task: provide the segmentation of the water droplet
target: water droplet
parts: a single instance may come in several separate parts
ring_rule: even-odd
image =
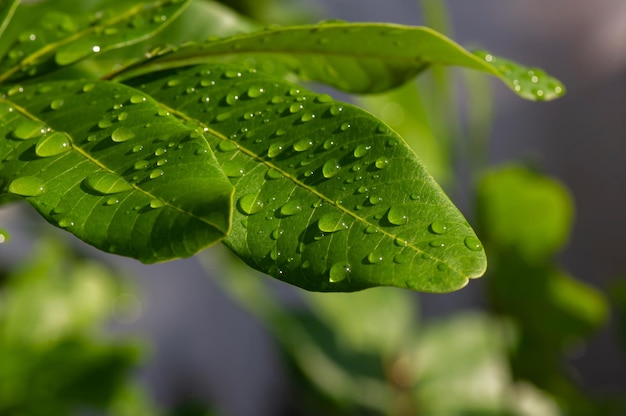
[[[449,267],[445,264],[440,262],[440,263],[437,264],[437,269],[442,272],[447,270],[448,268]]]
[[[356,192],[359,194],[363,194],[367,192],[368,190],[368,188],[364,186],[359,186],[361,187],[357,188]]]
[[[295,104],[290,105],[289,110],[290,113],[296,113],[302,110],[303,110],[304,106],[302,104],[298,103],[293,103]]]
[[[312,140],[310,139],[301,139],[294,143],[293,147],[295,151],[296,151],[300,152],[308,150],[312,148],[314,144]]]
[[[267,179],[273,180],[282,178],[283,176],[278,170],[274,169],[269,169],[265,175]]]
[[[402,254],[398,254],[394,256],[393,261],[398,264],[406,264],[408,263],[410,259],[408,255]]]
[[[371,205],[375,205],[379,204],[382,200],[382,198],[377,196],[370,196],[368,199],[368,201]]]
[[[355,149],[353,153],[354,157],[357,158],[361,158],[365,156],[369,153],[369,151],[371,148],[371,146],[362,144],[359,144]]]
[[[301,116],[300,121],[304,123],[311,121],[315,118],[315,114],[308,112],[306,112]]]
[[[89,84],[85,84],[82,88],[83,93],[84,92],[88,92],[93,91],[94,87],[95,89],[95,84],[91,83],[87,83]]]
[[[376,251],[372,252],[367,256],[368,263],[372,264],[378,263],[384,260],[382,254]]]
[[[274,158],[276,157],[284,151],[285,147],[284,143],[278,142],[274,143],[273,143],[269,146],[268,153],[268,157],[270,158]]]
[[[112,121],[108,119],[102,119],[97,124],[99,128],[107,128],[112,126]]]
[[[18,139],[25,140],[37,137],[44,133],[46,126],[40,122],[34,120],[26,119],[18,124],[13,133],[14,137]]]
[[[227,70],[224,74],[225,77],[230,79],[234,78],[241,77],[242,74],[241,73],[234,70]]]
[[[288,93],[291,96],[295,96],[300,94],[301,93],[300,89],[293,87],[295,88],[291,88]]]
[[[369,225],[365,228],[364,233],[369,234],[373,234],[378,232],[378,230],[373,225]]]
[[[408,221],[408,217],[404,209],[398,206],[392,206],[387,213],[387,218],[390,223],[394,225],[405,225]]]
[[[233,105],[237,103],[239,99],[239,96],[236,94],[232,92],[231,92],[229,93],[228,93],[225,99],[226,104],[231,105]]]
[[[135,137],[135,133],[129,128],[125,127],[120,127],[116,129],[115,129],[111,135],[111,139],[115,142],[124,142],[129,140]]]
[[[36,177],[30,176],[26,176],[17,178],[10,183],[8,188],[8,192],[17,195],[28,197],[32,197],[42,195],[45,191],[44,182],[40,179]]]
[[[396,237],[394,240],[394,244],[397,246],[401,247],[405,247],[408,246],[408,241],[405,240],[399,237]]]
[[[219,122],[224,121],[228,119],[232,116],[232,113],[230,112],[224,112],[219,114],[214,118]]]
[[[142,146],[144,145],[135,145],[132,150],[133,153],[136,153],[142,151],[144,147]]]
[[[270,238],[274,240],[277,240],[284,232],[285,231],[280,229],[276,228],[278,229],[274,229],[270,235]]]
[[[292,200],[283,205],[280,209],[280,215],[285,217],[286,216],[291,216],[296,214],[301,211],[301,206],[299,202],[300,201]]]
[[[108,198],[106,202],[104,203],[108,206],[114,205],[119,203],[119,199],[115,197],[110,197],[112,198]]]
[[[333,100],[333,98],[328,94],[320,94],[322,95],[318,95],[315,99],[318,103],[325,103],[332,102]]]
[[[132,95],[129,100],[131,104],[137,104],[146,101],[146,97],[141,95]]]
[[[85,186],[86,186],[93,191],[99,194],[106,195],[124,192],[132,189],[132,186],[124,179],[116,174],[108,172],[97,172],[87,177],[84,182]]]
[[[156,199],[152,199],[149,204],[150,208],[154,209],[163,207],[165,204],[162,200]]]
[[[325,162],[322,168],[322,172],[324,177],[327,178],[331,178],[335,176],[339,173],[340,169],[340,167],[339,163],[337,159],[330,159]]]
[[[343,107],[341,106],[332,106],[329,111],[332,116],[336,116],[342,113],[343,109]]]
[[[374,166],[378,169],[382,169],[386,168],[389,164],[390,163],[388,159],[384,157],[383,157],[376,159]]]
[[[318,227],[322,232],[331,233],[340,231],[345,230],[349,228],[347,224],[342,220],[342,214],[338,213],[330,213],[324,215],[319,219],[318,223]]]
[[[343,131],[348,131],[346,130],[350,129],[351,125],[348,123],[344,123],[340,126],[340,130]]]
[[[73,220],[71,218],[67,217],[62,217],[64,218],[59,219],[58,224],[59,227],[64,228],[69,228],[74,226],[75,224]]]
[[[432,247],[437,248],[441,248],[445,247],[445,243],[440,241],[432,241],[428,244]]]
[[[275,261],[281,255],[280,251],[278,251],[275,247],[270,253],[270,258]]]
[[[237,144],[234,142],[227,140],[223,140],[221,141],[220,141],[217,147],[219,151],[224,152],[229,152],[233,151],[237,149]]]
[[[332,139],[328,139],[323,143],[323,147],[325,150],[329,150],[334,147],[336,143]]]
[[[154,153],[155,156],[161,156],[167,153],[167,149],[163,148],[157,148]]]
[[[420,194],[414,193],[410,195],[410,199],[413,200],[420,200],[421,198]]]
[[[257,199],[257,195],[253,194],[248,194],[239,198],[238,202],[238,206],[241,211],[245,214],[250,215],[256,214],[262,210],[264,205],[263,202]]]
[[[154,169],[149,175],[149,176],[151,179],[155,179],[164,175],[164,171],[161,169]]]
[[[478,239],[470,236],[465,238],[464,243],[467,248],[473,251],[478,251],[482,250],[482,245]]]
[[[64,100],[62,99],[56,99],[51,102],[50,107],[52,110],[56,110],[61,108],[64,104]]]
[[[169,87],[173,87],[178,85],[182,82],[178,79],[171,79],[167,81],[167,86]]]
[[[265,91],[264,88],[257,86],[253,86],[249,88],[247,92],[248,97],[253,98],[257,98],[264,94]]]
[[[245,172],[243,165],[239,162],[234,160],[230,160],[223,163],[222,168],[225,174],[229,177],[234,178],[243,176]]]
[[[71,143],[69,137],[65,133],[59,132],[53,132],[53,133],[43,136],[37,142],[35,149],[36,154],[41,157],[49,157],[58,155],[68,151],[71,147]]]
[[[435,221],[430,224],[429,229],[432,233],[441,235],[446,233],[447,231],[447,227],[444,222],[439,221]]]
[[[329,281],[333,283],[339,282],[345,279],[351,272],[351,267],[349,263],[339,262],[341,263],[336,263],[330,268],[329,275]]]

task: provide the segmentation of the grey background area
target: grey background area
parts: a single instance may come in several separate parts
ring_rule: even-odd
[[[452,20],[453,38],[464,46],[481,47],[518,61],[542,67],[562,80],[569,87],[567,96],[553,103],[531,103],[518,99],[504,87],[494,83],[495,117],[489,151],[490,165],[527,157],[537,160],[542,169],[567,184],[575,200],[577,213],[571,241],[560,257],[563,265],[578,278],[603,290],[612,279],[626,274],[626,267],[623,262],[626,202],[626,4],[623,0],[531,0],[517,1],[457,0],[448,2]],[[161,405],[172,405],[184,399],[203,398],[215,404],[225,415],[246,416],[278,415],[284,413],[289,388],[277,349],[259,323],[229,299],[193,258],[155,266],[144,266],[134,261],[111,256],[103,256],[133,278],[141,292],[141,313],[135,321],[113,325],[115,331],[146,338],[150,353],[145,366],[138,376]],[[577,369],[581,382],[591,390],[626,391],[626,363],[616,345],[617,337],[614,330],[607,328],[593,337],[587,349],[579,351],[571,360]],[[415,25],[423,23],[416,0],[319,0],[315,3],[325,11],[325,17],[357,21],[384,21]],[[4,265],[28,254],[32,241],[26,231],[35,231],[44,226],[26,205],[0,209],[0,225],[13,232],[12,243],[0,245],[0,261]],[[461,310],[481,308],[483,283],[477,281],[455,294],[419,296],[425,317],[446,315]],[[276,282],[280,290],[298,292]]]

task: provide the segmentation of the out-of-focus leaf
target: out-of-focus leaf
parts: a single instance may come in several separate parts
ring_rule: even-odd
[[[262,31],[218,39],[202,44],[185,46],[160,55],[137,67],[127,68],[129,75],[122,72],[121,77],[126,78],[157,69],[185,66],[213,59],[256,57],[281,62],[304,78],[322,82],[345,91],[360,93],[371,93],[380,92],[399,86],[415,76],[430,65],[453,65],[486,72],[500,79],[521,97],[532,100],[550,100],[560,96],[566,91],[561,83],[541,70],[528,68],[485,52],[470,53],[451,40],[429,28],[373,23],[325,23],[316,25],[292,26],[267,29]]]
[[[107,51],[127,46],[144,40],[161,30],[181,13],[190,0],[131,1],[125,0],[108,3],[106,8],[84,15],[77,15],[62,13],[52,8],[47,14],[43,15],[19,35],[0,62],[0,82],[9,80],[14,81],[37,76]]]
[[[394,132],[372,116],[355,107],[335,102],[330,96],[313,94],[261,72],[243,70],[239,66],[214,65],[164,71],[133,80],[131,84],[150,95],[180,117],[196,124],[205,131],[218,160],[236,189],[232,234],[224,242],[251,266],[284,281],[314,291],[352,291],[379,285],[406,287],[421,291],[444,292],[458,289],[485,271],[486,263],[480,244],[466,221],[437,185],[416,156]]]
[[[125,86],[101,81],[69,81],[10,87],[0,99],[0,192],[23,197],[50,222],[73,233],[84,241],[105,251],[136,258],[145,262],[161,261],[179,257],[187,257],[220,240],[229,233],[233,188],[214,158],[202,132],[187,127],[143,93]]]
[[[552,256],[565,242],[568,238],[573,216],[573,204],[569,193],[564,186],[556,181],[522,167],[512,165],[488,172],[482,179],[478,190],[479,220],[486,231],[493,246],[502,251],[514,250],[525,257],[527,261],[536,261],[541,262]]]
[[[16,10],[20,3],[20,0],[0,0],[0,39],[4,35],[6,28],[11,20]]]
[[[566,374],[561,357],[566,347],[582,340],[605,322],[608,310],[604,297],[591,287],[575,280],[553,263],[552,257],[565,241],[571,222],[572,210],[570,198],[564,188],[555,181],[520,167],[508,167],[487,173],[478,187],[478,206],[479,228],[491,260],[490,276],[488,280],[492,304],[496,311],[512,318],[519,329],[519,340],[510,357],[515,376],[531,381],[554,395],[566,410],[575,414],[591,414],[593,406],[579,391]]]

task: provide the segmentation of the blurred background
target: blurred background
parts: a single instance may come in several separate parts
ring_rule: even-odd
[[[0,208],[0,224],[12,237],[0,245],[0,320],[6,333],[19,334],[20,322],[39,323],[42,346],[58,340],[50,362],[72,363],[72,345],[90,345],[84,368],[99,372],[119,366],[120,373],[107,376],[111,393],[121,383],[125,386],[102,414],[268,415],[365,414],[617,414],[626,408],[620,398],[626,391],[626,362],[624,344],[626,267],[621,263],[626,232],[626,163],[626,3],[618,0],[566,0],[513,2],[410,0],[328,0],[240,1],[224,2],[264,24],[318,21],[325,18],[435,26],[466,48],[482,48],[524,64],[537,65],[563,81],[569,91],[564,98],[548,103],[525,102],[494,81],[460,71],[433,71],[403,91],[376,97],[350,97],[333,92],[340,99],[352,99],[382,117],[412,144],[485,241],[493,267],[488,275],[456,293],[441,295],[416,294],[381,288],[352,295],[313,295],[248,270],[233,260],[223,247],[212,248],[195,258],[151,266],[98,252],[46,224],[24,203]],[[530,260],[507,270],[512,251],[498,251],[499,240],[488,215],[491,202],[502,197],[518,208],[507,215],[530,228],[542,221],[521,208],[542,189],[552,187],[544,214],[551,215],[551,200],[556,192],[566,218],[573,200],[573,228],[556,231],[554,247],[547,252],[548,270]],[[525,308],[539,311],[534,315],[515,309],[516,296],[499,292],[502,275],[530,284],[532,274],[569,279],[570,275],[586,285],[558,283],[569,300],[531,290],[519,295]],[[36,357],[41,345],[26,353],[0,344],[0,397],[18,397],[20,379],[13,378],[8,361]],[[435,138],[444,138],[445,148],[409,137],[413,118]],[[109,350],[90,340],[93,325],[104,325],[104,339],[116,340]],[[68,274],[86,275],[90,289],[71,286],[63,280]],[[32,293],[14,277],[40,282]],[[557,329],[534,328],[536,322],[553,319]],[[46,381],[40,397],[60,395]],[[19,305],[29,300],[41,306],[32,311],[21,310]],[[83,386],[90,374],[82,374],[67,386]],[[91,405],[112,399],[100,390]],[[53,242],[41,243],[41,235],[49,235]],[[79,322],[68,317],[78,313],[85,318]],[[61,240],[73,249],[58,248]],[[56,293],[52,302],[43,293]],[[532,361],[544,370],[534,372]]]

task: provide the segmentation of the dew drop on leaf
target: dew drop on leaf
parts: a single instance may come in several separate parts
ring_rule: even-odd
[[[234,142],[227,140],[221,140],[217,146],[217,149],[222,152],[229,152],[233,151],[237,149],[237,144]]]
[[[149,175],[150,178],[153,179],[160,177],[164,175],[164,171],[160,169],[154,169]]]
[[[272,180],[279,179],[283,177],[282,173],[275,169],[269,169],[266,174],[266,178]]]
[[[91,190],[99,194],[106,195],[124,192],[132,189],[132,186],[123,178],[115,174],[108,172],[97,172],[87,177],[84,181],[85,186]]]
[[[330,269],[329,274],[329,282],[334,283],[339,282],[345,279],[351,272],[351,267],[349,263],[339,263],[335,263]]]
[[[255,214],[259,212],[263,209],[264,205],[262,201],[258,200],[256,194],[248,194],[239,198],[237,204],[241,212],[247,215],[251,215]]]
[[[239,162],[234,160],[230,160],[224,162],[222,166],[223,171],[228,177],[233,178],[242,177],[245,173],[243,165]]]
[[[341,231],[349,228],[347,224],[342,220],[342,215],[338,213],[330,213],[324,215],[320,218],[318,222],[318,226],[319,230],[323,232],[330,233]]]
[[[375,161],[375,167],[378,169],[382,169],[386,168],[389,164],[390,163],[388,159],[383,157],[379,158]]]
[[[367,155],[369,151],[371,148],[371,146],[363,144],[361,144],[357,146],[353,152],[354,157],[357,158],[361,158]]]
[[[430,224],[429,229],[430,232],[441,235],[446,233],[447,231],[447,227],[443,222],[439,221],[435,221]]]
[[[62,99],[56,99],[51,102],[50,107],[53,110],[57,110],[61,108],[64,104],[64,100]]]
[[[135,133],[129,128],[125,127],[120,127],[116,129],[115,129],[111,135],[111,139],[115,142],[124,142],[129,140],[135,137]]]
[[[465,238],[464,243],[467,248],[473,251],[478,251],[482,250],[482,245],[478,239],[470,236]]]
[[[73,220],[69,217],[64,217],[58,220],[58,226],[62,228],[69,228],[74,226],[75,225]]]
[[[445,247],[445,243],[440,241],[432,241],[428,244],[432,247],[437,248],[441,248]]]
[[[13,133],[14,137],[18,139],[25,140],[40,136],[45,130],[45,125],[37,121],[28,119],[20,122],[15,129]]]
[[[152,199],[149,204],[150,208],[154,209],[163,207],[165,205],[163,201],[158,199]]]
[[[293,144],[293,147],[295,151],[300,152],[308,150],[312,148],[314,143],[311,139],[300,139]]]
[[[284,144],[280,142],[276,142],[271,144],[268,150],[268,157],[270,158],[274,158],[276,157],[283,152],[285,148]]]
[[[280,209],[280,215],[283,216],[291,216],[296,214],[301,211],[301,206],[299,202],[300,201],[292,200],[284,204]]]
[[[339,173],[340,169],[339,163],[337,159],[328,159],[324,164],[322,168],[322,173],[325,178],[331,178],[335,176]]]
[[[60,132],[53,132],[53,133],[43,136],[37,142],[35,149],[36,154],[41,157],[49,157],[59,155],[71,149],[71,143],[68,136],[64,133]]]
[[[8,191],[10,193],[21,196],[30,197],[39,196],[45,193],[45,189],[44,182],[40,179],[36,177],[30,176],[23,176],[25,177],[16,178],[9,184]]]
[[[373,264],[381,262],[383,259],[383,258],[382,254],[376,251],[369,253],[369,255],[367,257],[368,262],[371,264]]]
[[[249,88],[247,92],[248,97],[253,98],[257,98],[264,94],[265,91],[264,88],[257,86],[253,86]]]
[[[393,261],[398,264],[406,264],[408,263],[410,259],[408,255],[402,254],[398,254],[394,256]]]
[[[408,221],[408,217],[405,211],[401,207],[397,206],[392,206],[387,213],[387,218],[390,223],[394,225],[405,225]]]

